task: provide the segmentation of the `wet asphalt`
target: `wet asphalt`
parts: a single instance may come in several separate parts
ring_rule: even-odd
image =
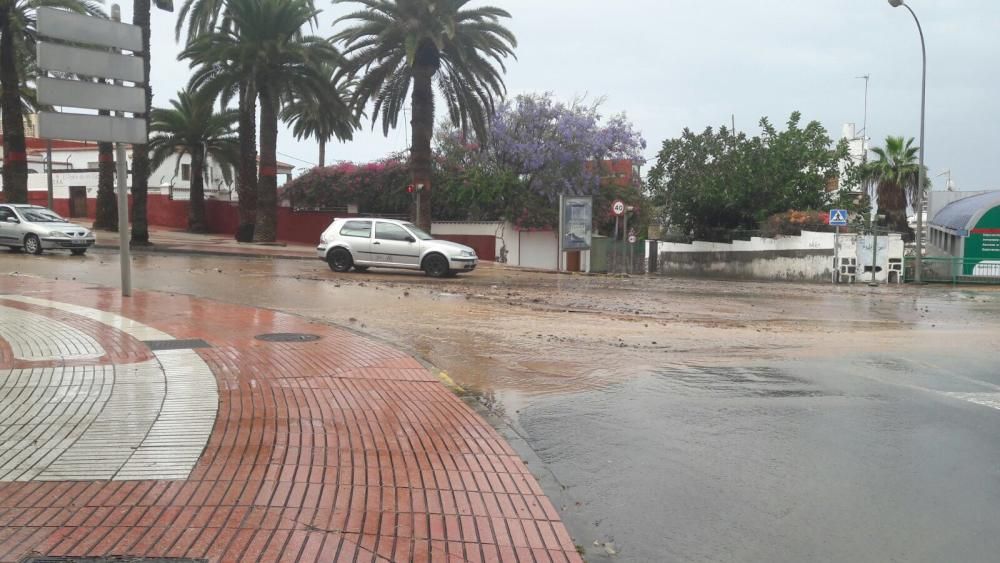
[[[612,279],[488,270],[457,280],[431,281],[413,274],[332,275],[321,263],[200,257],[137,256],[135,286],[279,309],[346,326],[390,341],[440,367],[469,392],[467,397],[517,447],[562,513],[571,533],[589,561],[1000,561],[1000,292],[986,288],[862,288],[630,278]],[[80,259],[56,255],[38,257],[0,253],[0,270],[114,286],[117,279],[117,255],[96,253]]]

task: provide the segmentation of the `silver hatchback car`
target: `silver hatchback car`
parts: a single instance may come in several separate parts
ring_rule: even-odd
[[[8,246],[12,249],[21,249],[32,254],[40,254],[45,250],[63,249],[69,250],[75,255],[83,255],[96,241],[94,234],[87,228],[70,223],[49,209],[40,206],[24,204],[0,204],[0,246]]]
[[[453,242],[435,239],[411,223],[401,220],[377,219],[336,219],[322,234],[317,251],[318,257],[327,262],[332,271],[345,272],[351,270],[364,271],[371,267],[382,267],[421,270],[431,277],[443,277],[474,270],[479,260],[473,248]]]

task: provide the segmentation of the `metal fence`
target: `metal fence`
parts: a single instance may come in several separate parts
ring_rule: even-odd
[[[1000,262],[956,257],[923,257],[922,281],[932,283],[971,284],[1000,284]],[[905,258],[904,270],[905,281],[912,282],[915,274],[914,257],[909,256]]]
[[[645,253],[646,241],[638,241],[633,244],[622,241],[615,241],[604,238],[594,238],[591,253],[591,272],[642,274],[646,272],[647,268]]]

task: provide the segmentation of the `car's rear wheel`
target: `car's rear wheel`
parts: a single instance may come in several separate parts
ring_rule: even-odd
[[[328,258],[328,265],[332,271],[342,273],[349,271],[353,265],[353,258],[348,250],[341,248],[336,248],[329,253]]]
[[[39,255],[43,252],[42,246],[40,240],[36,235],[32,234],[28,234],[25,238],[24,243],[24,248],[25,252],[32,254]]]
[[[71,249],[71,254],[75,256],[83,256],[88,251],[85,249]]]
[[[447,276],[450,271],[449,262],[442,254],[431,254],[423,261],[423,268],[426,274],[431,277],[439,278]]]
[[[363,273],[368,271],[370,267],[366,266],[361,266],[355,265],[353,268],[356,272]]]

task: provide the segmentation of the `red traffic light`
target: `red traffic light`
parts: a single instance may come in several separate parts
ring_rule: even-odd
[[[407,186],[407,192],[410,193],[414,193],[415,189],[414,185],[412,184],[411,184]]]

